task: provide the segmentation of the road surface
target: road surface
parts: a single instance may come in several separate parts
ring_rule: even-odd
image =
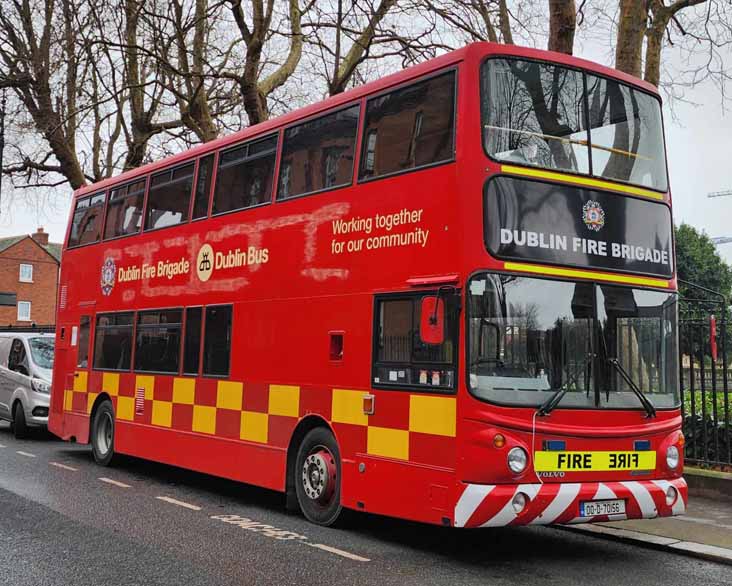
[[[133,458],[122,458],[112,469],[95,466],[88,447],[59,442],[43,432],[24,441],[14,440],[6,423],[0,423],[0,584],[19,586],[125,585],[299,585],[473,585],[644,585],[730,585],[730,567],[552,528],[531,527],[461,531],[366,515],[355,515],[344,529],[327,529],[311,525],[300,516],[285,512],[281,494]]]

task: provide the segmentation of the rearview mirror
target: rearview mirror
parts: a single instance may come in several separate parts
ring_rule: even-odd
[[[433,345],[441,345],[444,341],[444,303],[443,299],[435,296],[422,297],[420,327],[420,338],[423,343]]]

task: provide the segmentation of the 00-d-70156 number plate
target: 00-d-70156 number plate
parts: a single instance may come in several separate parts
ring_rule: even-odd
[[[599,515],[612,515],[625,514],[625,501],[621,499],[615,499],[611,500],[585,501],[580,502],[580,517],[591,517]]]

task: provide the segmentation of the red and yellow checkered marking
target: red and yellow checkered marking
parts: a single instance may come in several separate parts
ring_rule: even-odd
[[[74,388],[65,392],[63,410],[89,413],[97,396],[104,391],[112,398],[117,420],[286,448],[297,421],[307,413],[319,413],[331,422],[344,444],[345,451],[405,461],[448,465],[454,457],[454,442],[456,434],[456,400],[454,396],[414,394],[391,391],[377,392],[374,415],[365,414],[363,400],[368,391],[336,388],[331,390],[280,384],[259,384],[236,381],[105,372],[80,371],[74,381]],[[135,395],[143,402],[135,408]]]
[[[363,410],[363,399],[367,392],[355,390],[334,389],[332,396],[332,422],[367,427],[365,450],[367,454],[403,460],[411,460],[410,447],[417,439],[418,434],[454,438],[456,434],[456,401],[454,397],[423,395],[407,395],[400,393],[394,396],[401,404],[403,399],[404,406],[399,405],[396,409],[403,412],[394,418],[394,422],[401,423],[404,427],[398,427],[391,425],[379,425],[376,420],[381,414],[379,400],[389,398],[389,395],[379,397],[375,402],[374,416],[366,415]]]

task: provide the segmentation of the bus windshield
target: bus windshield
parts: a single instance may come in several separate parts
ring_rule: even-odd
[[[561,281],[484,273],[471,279],[468,293],[469,331],[469,380],[472,393],[478,397],[496,403],[526,406],[539,406],[560,389],[567,388],[560,407],[608,408],[642,408],[638,398],[612,361],[616,360],[632,381],[656,408],[672,408],[678,404],[676,309],[676,294],[585,282]]]
[[[535,61],[502,58],[485,60],[481,70],[481,104],[484,144],[487,154],[500,161],[584,174],[636,184],[663,191],[667,189],[665,157],[660,102],[654,97],[628,85],[573,69]]]

